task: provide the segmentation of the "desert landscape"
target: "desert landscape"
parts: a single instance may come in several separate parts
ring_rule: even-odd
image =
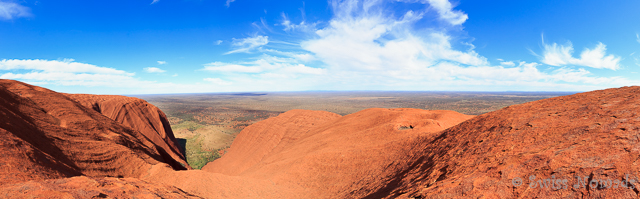
[[[578,197],[597,198],[605,197],[628,198],[638,197],[640,182],[637,171],[639,151],[637,110],[640,103],[640,87],[623,87],[549,98],[509,106],[479,115],[471,115],[449,110],[430,110],[410,108],[368,108],[345,115],[319,110],[293,109],[251,122],[236,135],[223,155],[198,170],[187,165],[166,115],[159,109],[144,100],[132,97],[59,93],[13,80],[1,80],[0,85],[2,114],[6,122],[1,123],[3,157],[0,189],[2,198],[46,197],[63,198],[141,198],[367,198],[471,198],[482,197],[503,198]],[[186,129],[196,136],[199,131]],[[247,114],[240,114],[235,117],[254,116]]]
[[[174,133],[181,147],[185,152],[187,160],[192,168],[199,169],[209,162],[221,157],[231,145],[234,139],[245,127],[262,120],[277,116],[287,111],[297,109],[327,111],[343,116],[371,108],[409,108],[429,110],[450,110],[469,115],[478,115],[499,109],[508,106],[558,96],[575,94],[571,92],[393,92],[353,91],[351,92],[277,92],[243,93],[180,94],[168,95],[133,95],[137,98],[143,99],[156,106],[166,113]]]
[[[260,0],[146,0],[80,1],[0,0],[0,199],[178,199],[187,198],[218,199],[429,199],[640,198],[640,23],[640,1],[583,1],[371,0]]]

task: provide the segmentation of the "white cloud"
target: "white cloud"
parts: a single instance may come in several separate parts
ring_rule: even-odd
[[[522,88],[538,90],[579,89],[599,87],[628,85],[640,83],[620,77],[599,77],[583,69],[561,68],[544,72],[538,69],[539,63],[512,62],[499,59],[501,66],[491,66],[486,58],[473,51],[473,45],[468,45],[470,49],[462,50],[454,49],[451,36],[437,28],[416,31],[413,24],[427,16],[415,11],[406,11],[400,18],[380,13],[386,13],[380,1],[368,1],[361,3],[357,1],[331,1],[335,14],[327,26],[316,31],[316,38],[301,42],[301,46],[324,63],[331,77],[322,77],[344,85],[355,85],[353,89],[398,89],[421,90],[425,88],[456,89],[480,86],[480,90],[495,88],[514,89],[509,86],[518,86]],[[611,61],[617,64],[619,58],[611,56],[604,56],[605,46],[600,45],[595,48],[584,52],[582,62],[589,66],[609,66]],[[458,11],[447,14],[443,10],[440,17],[457,15],[459,17],[448,17],[454,25],[463,23],[467,16]],[[432,7],[451,10],[451,3],[439,1],[429,1]],[[341,86],[346,89],[350,86]]]
[[[215,72],[230,72],[251,73],[258,73],[263,71],[264,70],[259,67],[253,66],[246,66],[242,65],[225,63],[221,62],[211,62],[213,63],[206,64],[203,70]]]
[[[325,74],[325,70],[320,68],[315,68],[306,66],[302,64],[295,64],[297,65],[292,65],[285,67],[282,68],[282,71],[286,73],[299,74],[313,74],[318,75]]]
[[[230,85],[233,83],[231,82],[225,81],[219,78],[206,78],[203,80],[209,82],[219,85]]]
[[[11,2],[6,2],[0,1],[0,19],[5,20],[11,20],[15,18],[24,17],[28,17],[32,16],[30,8]]]
[[[437,80],[458,80],[462,82],[467,81],[475,82],[476,81],[488,80],[487,83],[494,82],[492,83],[503,82],[530,82],[549,78],[537,69],[538,63],[530,63],[522,62],[516,67],[490,66],[473,66],[465,67],[458,64],[445,62],[438,64],[431,69],[420,71],[424,74],[418,73],[430,79]]]
[[[161,65],[167,64],[167,62],[165,61],[157,61],[158,64]]]
[[[640,35],[638,34],[636,34],[637,40],[636,40],[639,44],[640,42]]]
[[[223,41],[221,40],[217,40],[215,43],[214,41],[215,45],[219,45],[223,43]]]
[[[640,82],[634,80],[630,80],[622,77],[617,76],[611,77],[599,77],[595,76],[590,72],[582,68],[578,69],[561,68],[552,72],[549,76],[553,79],[560,81],[568,82],[573,83],[581,83],[595,85],[610,85],[616,87],[623,86],[636,85],[640,85]]]
[[[417,33],[411,25],[425,16],[410,10],[400,17],[395,17],[391,15],[382,15],[383,11],[372,9],[380,6],[373,3],[367,4],[360,4],[355,1],[346,1],[340,2],[332,1],[336,14],[327,27],[316,31],[316,38],[301,42],[302,48],[310,52],[330,68],[340,70],[360,71],[386,73],[383,71],[409,71],[433,66],[442,61],[449,61],[467,65],[488,65],[487,60],[471,49],[461,51],[453,49],[450,36],[443,32],[434,31]]]
[[[241,53],[250,53],[252,50],[264,45],[268,44],[269,40],[268,41],[268,36],[263,36],[259,35],[254,37],[249,37],[242,39],[233,39],[233,43],[232,44],[236,49],[232,50],[224,54]]]
[[[459,25],[465,22],[468,18],[467,14],[464,13],[460,11],[454,10],[452,4],[447,0],[427,0],[432,7],[435,8],[440,16],[440,18],[452,24],[453,25]]]
[[[299,60],[304,62],[308,62],[311,61],[316,60],[315,56],[312,55],[307,53],[303,53],[305,54],[292,54],[291,57],[293,57]]]
[[[166,71],[156,67],[147,67],[143,69],[145,71],[149,73],[162,73],[166,72]]]
[[[154,4],[160,1],[158,0],[154,0],[150,3],[153,4]]]
[[[226,0],[226,5],[225,3],[226,7],[230,7],[230,3],[234,2],[236,0]]]
[[[64,72],[40,72],[18,73],[10,73],[12,72],[0,75],[0,78],[7,79],[27,80],[31,81],[35,80],[45,82],[52,82],[63,85],[95,86],[121,85],[115,82],[131,82],[136,80],[130,76],[123,75],[105,74],[76,73]]]
[[[283,18],[281,23],[279,24],[284,27],[283,31],[293,31],[310,32],[314,31],[316,29],[317,23],[312,23],[310,24],[304,21],[304,20],[297,24],[291,22],[284,12],[282,14],[281,12],[282,19]]]
[[[297,63],[297,60],[290,58],[285,58],[266,55],[262,55],[260,59],[249,62],[242,62],[234,64],[233,63],[213,62],[205,65],[202,70],[214,72],[239,73],[266,73],[279,74],[294,75],[293,76],[302,74],[315,75],[325,74],[326,70],[321,68],[317,68],[306,66],[303,64]]]
[[[119,87],[129,87],[132,85],[147,84],[147,81],[141,81],[133,77],[135,74],[111,68],[101,67],[90,64],[76,62],[72,59],[58,60],[42,60],[38,59],[30,60],[21,60],[15,59],[7,60],[5,59],[0,62],[0,72],[5,71],[11,71],[3,74],[1,73],[0,78],[12,79],[29,82],[38,82],[38,84],[74,86],[96,86]]]
[[[429,4],[438,14],[440,19],[449,23],[452,25],[460,25],[464,23],[468,19],[468,15],[461,11],[453,10],[454,6],[447,0],[419,0],[421,1],[415,0],[396,0],[402,2],[410,2],[414,3],[416,2],[420,2],[424,4]]]
[[[619,76],[613,77],[599,77],[584,69],[573,69],[564,67],[550,71],[544,72],[537,68],[541,64],[521,62],[516,66],[512,67],[502,66],[463,66],[459,64],[448,62],[442,62],[432,67],[409,71],[390,71],[386,77],[378,74],[375,75],[382,80],[376,84],[383,85],[394,85],[388,87],[398,89],[412,89],[411,86],[437,86],[437,88],[444,89],[448,86],[461,86],[465,88],[479,87],[479,90],[501,88],[513,90],[516,85],[518,89],[531,90],[580,90],[613,87],[617,87],[627,85],[640,85],[640,81],[630,80]]]
[[[258,29],[258,31],[262,33],[266,33],[268,32],[272,33],[273,31],[269,25],[268,24],[265,18],[261,17],[260,19],[260,23],[258,24],[257,22],[253,22],[252,25],[253,26]]]
[[[515,66],[515,63],[511,61],[503,61],[499,63],[502,65],[507,66]]]
[[[61,60],[0,60],[0,78],[5,79],[12,79],[50,88],[55,88],[55,91],[61,92],[82,93],[107,94],[137,94],[172,93],[191,93],[207,91],[234,91],[230,89],[226,90],[213,86],[198,84],[177,84],[169,82],[161,82],[140,80],[134,77],[135,73],[129,73],[124,71],[82,63],[75,62],[71,59]]]
[[[263,48],[259,49],[261,52],[277,54],[280,55],[293,58],[302,62],[308,62],[313,61],[317,59],[316,57],[309,53],[301,53],[289,52],[285,52],[273,49],[261,49]]]
[[[554,66],[566,66],[570,65],[579,66],[583,66],[595,68],[616,70],[620,68],[620,57],[612,54],[606,55],[606,45],[599,43],[592,49],[586,48],[580,55],[579,59],[572,56],[574,50],[572,45],[569,41],[566,45],[558,45],[557,43],[549,44],[544,44],[544,50],[541,62]]]
[[[178,76],[177,72],[176,74],[172,75],[172,77],[177,77]]]
[[[234,41],[236,49],[230,52],[260,52],[269,54],[244,62],[215,62],[205,65],[203,70],[216,73],[234,81],[232,88],[239,90],[285,90],[289,89],[302,90],[314,89],[329,90],[360,90],[364,89],[379,90],[575,90],[585,90],[636,84],[640,83],[621,77],[599,77],[585,69],[566,67],[539,69],[544,67],[537,63],[516,62],[499,59],[500,65],[494,66],[489,63],[486,58],[475,52],[473,44],[453,38],[448,31],[451,25],[461,25],[468,17],[462,11],[453,11],[453,5],[447,1],[415,0],[395,0],[404,2],[428,4],[439,13],[435,17],[449,22],[438,27],[417,28],[416,23],[430,16],[425,10],[406,10],[398,15],[397,10],[386,10],[389,2],[378,0],[334,0],[330,2],[334,16],[327,22],[316,22],[324,27],[309,26],[310,31],[298,31],[303,35],[300,42],[289,43],[276,40],[259,42],[258,36]],[[601,65],[607,66],[606,46],[602,45],[592,49],[586,49],[581,63],[597,63],[593,58],[602,58]],[[284,31],[289,32],[299,29],[302,23],[294,25],[286,15],[282,13]],[[273,42],[273,48],[283,44],[288,47],[273,49],[260,47]],[[618,62],[614,56],[613,61]]]
[[[80,73],[90,73],[113,74],[123,75],[130,76],[134,74],[128,73],[124,71],[111,68],[103,67],[99,67],[94,65],[76,62],[72,59],[56,60],[45,60],[35,59],[29,60],[7,59],[3,59],[0,63],[0,70],[33,70],[49,72],[57,72]]]

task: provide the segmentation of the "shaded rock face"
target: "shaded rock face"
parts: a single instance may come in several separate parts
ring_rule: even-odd
[[[417,186],[406,185],[390,194],[395,196],[407,192],[406,196],[421,196],[428,198],[475,197],[511,198],[637,198],[640,188],[640,87],[625,87],[584,93],[548,99],[512,106],[476,117],[444,131],[434,138],[424,138],[414,144],[425,160],[419,163],[418,172],[408,178],[418,179]]]
[[[0,152],[3,158],[0,159],[0,185],[22,182],[32,180],[41,180],[82,175],[96,177],[138,177],[146,175],[151,166],[165,162],[175,161],[163,155],[163,150],[152,140],[139,131],[122,125],[95,111],[84,106],[63,94],[58,93],[39,87],[11,80],[0,80],[0,114],[2,118],[0,122]]]
[[[317,198],[519,198],[637,198],[640,192],[640,87],[623,87],[554,98],[516,105],[469,119],[449,114],[443,117],[423,117],[430,112],[402,109],[371,109],[325,121],[316,127],[309,127],[316,119],[307,120],[305,115],[323,115],[302,111],[291,111],[248,127],[242,132],[224,157],[209,164],[203,170],[234,177],[263,180],[282,186],[277,188],[289,193],[298,193],[292,197],[311,195]],[[438,126],[444,119],[451,118],[451,127],[442,131],[424,126]],[[292,185],[286,185],[286,181],[293,181]],[[248,161],[238,161],[234,156]],[[244,195],[233,195],[239,199]]]
[[[181,161],[172,155],[171,135],[163,121],[165,115],[141,101],[124,97],[68,95],[14,81],[0,80],[0,152],[0,198],[18,198],[47,196],[86,198],[94,197],[237,198],[543,198],[637,198],[640,193],[640,87],[627,87],[589,92],[537,101],[508,107],[475,117],[449,111],[432,111],[412,109],[369,109],[345,116],[321,111],[292,110],[247,127],[237,137],[226,155],[198,170],[175,171],[175,165]]]
[[[136,130],[140,132],[148,138],[159,147],[161,154],[166,161],[164,162],[170,165],[175,169],[182,169],[186,168],[191,169],[184,156],[180,151],[166,116],[160,109],[142,99],[131,97],[112,95],[67,94],[65,95],[77,101],[84,106],[92,109],[108,117],[125,126]]]
[[[0,188],[0,197],[8,199],[13,198],[107,198],[164,198],[168,199],[197,198],[202,198],[197,196],[187,193],[175,187],[150,183],[134,178],[113,178],[109,177],[103,178],[97,178],[82,176],[68,178],[47,180],[39,181],[32,181],[4,186]]]

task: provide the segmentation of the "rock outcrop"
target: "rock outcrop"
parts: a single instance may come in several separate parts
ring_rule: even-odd
[[[481,115],[441,132],[436,138],[424,138],[413,144],[424,160],[418,163],[413,170],[419,171],[408,177],[420,182],[413,185],[406,185],[385,195],[394,196],[407,192],[406,196],[421,196],[428,198],[477,197],[502,198],[638,198],[640,191],[640,92],[640,87],[635,86],[594,91],[536,101],[507,107],[500,110]]]
[[[82,176],[77,177],[23,182],[0,187],[0,198],[10,199],[14,198],[18,199],[25,198],[116,198],[151,198],[178,199],[191,198],[196,199],[203,198],[185,192],[175,187],[151,183],[134,178],[111,178],[113,177],[98,178]]]
[[[164,155],[161,147],[138,130],[127,127],[93,110],[82,105],[66,95],[43,88],[11,80],[0,80],[0,114],[3,118],[0,122],[0,152],[3,157],[0,161],[0,185],[23,182],[31,180],[42,180],[83,175],[91,177],[131,177],[136,178],[147,174],[152,165],[175,162],[170,156]]]
[[[176,149],[172,134],[161,111],[143,101],[127,97],[60,94],[46,89],[10,80],[0,80],[0,155],[0,197],[15,198],[44,196],[67,197],[123,197],[210,198],[553,198],[638,198],[640,190],[640,87],[627,87],[595,91],[548,99],[512,106],[478,116],[471,116],[449,111],[406,109],[368,109],[344,116],[322,111],[292,110],[249,126],[240,133],[224,156],[199,170],[181,170],[184,159]]]
[[[296,186],[285,191],[321,198],[475,198],[483,197],[496,198],[636,198],[640,193],[640,114],[640,87],[624,87],[589,92],[537,101],[508,107],[472,118],[445,130],[424,128],[425,124],[441,123],[442,118],[457,118],[450,115],[443,117],[417,117],[423,111],[371,109],[324,122],[316,128],[309,127],[310,121],[300,122],[283,116],[300,115],[300,111],[289,113],[246,128],[224,157],[207,165],[203,170],[243,178],[266,180],[279,185],[292,180]],[[301,136],[286,136],[296,131],[293,126],[302,129]],[[238,161],[233,157],[246,158],[246,162]],[[283,138],[274,145],[272,139]],[[464,119],[451,121],[451,126]],[[256,150],[256,154],[245,154],[252,150]]]
[[[181,169],[184,167],[191,169],[184,156],[180,151],[170,125],[165,114],[155,106],[143,100],[138,98],[115,95],[101,95],[79,94],[67,94],[67,96],[77,101],[81,104],[94,110],[106,116],[127,127],[137,130],[148,138],[157,145],[166,163],[177,169]]]
[[[244,129],[237,137],[226,155],[204,167],[204,171],[251,179],[256,179],[283,185],[293,181],[295,186],[283,186],[285,191],[315,198],[360,198],[381,192],[397,184],[396,180],[402,179],[403,172],[412,166],[417,160],[404,157],[415,156],[412,144],[421,137],[431,135],[472,117],[452,111],[433,111],[413,109],[369,109],[341,117],[336,114],[320,111],[292,110],[275,117],[259,122]]]

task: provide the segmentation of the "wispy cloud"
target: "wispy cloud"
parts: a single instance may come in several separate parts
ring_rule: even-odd
[[[232,63],[216,62],[206,64],[202,70],[214,72],[239,73],[273,73],[271,74],[279,73],[287,75],[298,75],[302,74],[311,75],[318,75],[326,73],[325,69],[311,67],[298,63],[294,58],[285,58],[266,55],[263,55],[260,59],[249,62]]]
[[[29,17],[32,16],[30,8],[21,5],[16,3],[0,1],[0,20],[11,20],[15,18],[25,17]]]
[[[543,40],[544,50],[541,62],[554,66],[567,66],[571,65],[578,66],[584,66],[594,68],[615,70],[620,69],[620,63],[621,57],[612,54],[606,55],[606,45],[599,43],[592,49],[585,48],[580,55],[580,58],[574,58],[573,56],[574,48],[570,41],[564,45],[560,45],[556,43],[546,44]]]
[[[232,83],[233,82],[226,81],[219,78],[206,78],[203,80],[209,82],[219,85],[231,85]]]
[[[413,24],[425,16],[410,9],[399,17],[390,14],[386,15],[379,13],[394,13],[376,9],[385,9],[380,1],[378,5],[371,2],[361,4],[356,1],[332,1],[332,7],[336,15],[329,22],[328,26],[315,31],[316,38],[302,42],[302,48],[310,52],[331,68],[342,70],[363,71],[386,74],[391,71],[397,72],[398,74],[430,67],[441,61],[448,61],[465,65],[488,65],[487,60],[471,49],[462,51],[454,49],[450,43],[451,38],[446,32],[434,31],[417,33],[414,29]]]
[[[68,85],[91,86],[122,86],[124,87],[143,82],[134,78],[134,73],[129,73],[125,71],[83,63],[76,62],[72,59],[58,60],[21,60],[15,59],[7,60],[5,59],[0,62],[0,71],[12,71],[0,75],[0,78],[21,80],[24,81],[36,81],[45,84]]]
[[[234,64],[219,62],[213,62],[211,63],[205,64],[205,66],[203,70],[207,71],[220,72],[229,72],[250,73],[259,73],[263,71],[263,69],[259,67],[255,66],[247,66],[238,64]]]
[[[261,48],[260,51],[261,52],[276,54],[282,56],[289,57],[301,62],[308,62],[312,61],[317,60],[317,58],[311,54],[307,52],[302,53],[290,52],[282,51],[273,49],[265,48]]]
[[[452,9],[455,7],[447,0],[398,0],[396,1],[414,3],[418,2],[430,5],[430,7],[438,13],[440,19],[452,25],[460,25],[464,23],[468,19],[468,15],[461,11]],[[373,2],[369,4],[374,4]]]
[[[329,0],[333,15],[329,22],[306,22],[303,9],[301,22],[293,23],[286,13],[281,13],[282,21],[278,25],[283,26],[283,30],[270,30],[261,17],[262,25],[254,24],[257,29],[266,34],[240,39],[233,39],[232,50],[226,53],[265,53],[261,56],[253,57],[252,61],[216,62],[205,64],[203,69],[233,81],[233,85],[225,86],[236,90],[313,89],[348,90],[370,89],[417,90],[431,89],[442,90],[452,89],[457,90],[511,90],[515,86],[523,90],[584,90],[640,83],[621,77],[601,77],[577,66],[618,69],[620,57],[606,54],[606,46],[602,43],[591,49],[586,49],[578,59],[571,56],[574,47],[554,44],[546,45],[543,63],[560,67],[548,68],[539,63],[498,59],[500,65],[491,65],[486,58],[474,51],[474,47],[470,42],[460,41],[449,33],[450,27],[461,25],[469,18],[466,13],[454,9],[454,5],[445,0],[397,0],[393,1],[371,0]],[[398,12],[394,3],[420,3],[429,8],[410,9]],[[287,36],[299,39],[294,42],[285,42],[265,36],[272,32],[277,39],[278,33],[273,31],[285,31]],[[419,21],[430,20],[427,16],[447,22],[431,24],[435,27],[420,27]],[[427,14],[434,9],[438,15]],[[273,43],[270,49],[264,46]],[[286,48],[277,48],[282,43]]]
[[[168,63],[165,61],[158,61],[156,62],[160,65],[164,65]]]
[[[234,87],[230,87],[232,81],[209,79],[205,81],[214,83],[212,84],[203,84],[199,82],[188,84],[179,84],[168,82],[147,81],[141,80],[135,77],[135,73],[130,73],[125,71],[84,63],[76,62],[72,59],[58,60],[20,60],[16,59],[6,60],[0,60],[0,78],[5,79],[13,79],[37,85],[45,85],[50,88],[55,87],[56,91],[78,93],[76,92],[102,94],[137,94],[172,93],[192,93],[208,91],[243,91],[243,88],[250,88],[250,85],[255,85],[256,82],[248,80],[244,83]],[[274,85],[264,82],[257,82],[260,90],[266,90],[273,89]],[[219,85],[225,85],[223,88]]]
[[[438,13],[441,19],[446,21],[453,25],[459,25],[465,22],[468,18],[467,14],[463,13],[462,11],[454,10],[453,9],[453,5],[447,0],[426,0]]]
[[[230,4],[236,0],[226,0],[226,5],[225,3],[226,7],[230,7]]]
[[[636,34],[637,40],[636,40],[639,44],[640,42],[640,35],[638,34]]]
[[[147,67],[142,69],[144,70],[144,71],[148,73],[162,73],[166,72],[166,71],[156,67]]]
[[[268,24],[266,20],[266,19],[261,17],[260,19],[260,23],[256,22],[253,22],[252,25],[253,27],[257,28],[260,33],[272,33],[273,31],[271,27]]]
[[[283,30],[288,32],[291,31],[311,32],[316,30],[317,23],[307,23],[306,21],[302,20],[300,23],[296,24],[290,21],[290,20],[284,12],[282,14],[281,12],[282,22],[279,24],[284,27]]]
[[[32,70],[48,72],[57,72],[80,73],[95,73],[108,74],[125,75],[130,76],[134,73],[128,73],[124,71],[111,68],[97,66],[90,64],[75,62],[75,59],[52,60],[30,59],[32,60],[9,59],[3,59],[0,63],[0,70]]]
[[[223,41],[221,40],[216,40],[218,41],[214,42],[215,45],[219,45],[223,43]]]
[[[154,4],[160,1],[158,0],[154,0],[150,3],[153,4]]]
[[[268,36],[265,36],[260,35],[253,37],[249,37],[241,39],[235,39],[234,37],[232,45],[235,49],[224,54],[241,53],[249,53],[253,50],[261,46],[263,46],[269,43]]]
[[[508,66],[515,66],[515,63],[511,61],[502,61],[504,62],[500,62],[501,65]]]

